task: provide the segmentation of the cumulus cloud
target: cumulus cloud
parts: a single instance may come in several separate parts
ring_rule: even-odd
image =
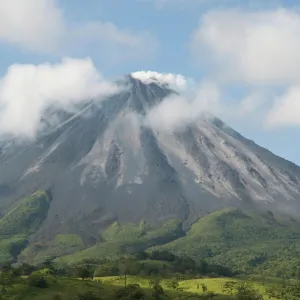
[[[144,83],[146,84],[153,83],[159,83],[161,84],[171,86],[169,87],[177,89],[181,90],[184,90],[187,86],[188,81],[187,80],[183,75],[170,73],[161,73],[153,71],[137,71],[137,72],[130,73],[132,77],[140,80]]]
[[[105,80],[95,67],[90,59],[76,59],[66,58],[57,64],[24,65],[16,64],[11,66],[4,77],[0,81],[0,130],[2,134],[10,134],[32,138],[34,137],[37,131],[43,111],[50,105],[55,105],[59,107],[65,108],[71,105],[82,101],[96,98],[100,100],[107,96],[117,92],[118,89],[116,85]]]
[[[134,32],[117,27],[114,23],[97,21],[92,23],[83,23],[77,24],[68,22],[63,12],[58,5],[58,1],[54,0],[0,0],[0,41],[23,47],[30,50],[59,55],[65,54],[70,55],[89,55],[93,53],[101,54],[105,53],[107,57],[112,59],[121,58],[125,59],[130,58],[137,58],[155,54],[158,43],[155,37],[147,32]]]
[[[256,85],[275,84],[284,84],[300,80],[300,15],[297,11],[284,9],[278,9],[271,11],[264,11],[222,10],[212,11],[208,13],[202,18],[199,26],[192,36],[191,47],[193,54],[197,57],[203,57],[203,53],[207,54],[211,62],[216,66],[218,71],[228,80],[236,80]]]

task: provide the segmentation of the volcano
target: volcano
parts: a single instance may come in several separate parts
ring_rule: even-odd
[[[237,208],[264,211],[294,216],[298,216],[300,209],[300,168],[294,164],[275,155],[244,137],[215,117],[204,117],[178,131],[170,132],[155,129],[143,122],[150,110],[163,102],[166,97],[175,92],[167,86],[156,83],[146,84],[128,75],[121,83],[127,88],[100,103],[95,100],[84,103],[77,107],[75,112],[68,112],[50,107],[44,114],[36,140],[25,140],[3,139],[0,143],[0,217],[5,215],[26,197],[38,190],[45,190],[52,197],[45,219],[32,237],[34,240],[49,239],[61,233],[77,233],[85,237],[93,235],[115,222],[121,224],[145,222],[149,224],[160,224],[172,219],[180,220],[184,228],[189,228],[192,223],[209,213],[225,208]]]

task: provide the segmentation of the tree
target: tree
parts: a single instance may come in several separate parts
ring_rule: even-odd
[[[51,258],[46,259],[43,263],[42,263],[40,267],[41,269],[46,268],[51,270],[54,269],[53,262]]]
[[[201,285],[203,293],[207,292],[208,289],[206,284],[202,283]]]
[[[138,284],[130,284],[125,287],[119,288],[116,292],[116,297],[117,299],[128,300],[139,300],[144,299],[145,295],[143,291]]]
[[[144,251],[142,251],[138,252],[135,256],[136,260],[146,260],[148,258],[148,254]]]
[[[97,268],[94,273],[94,277],[114,276],[120,275],[120,271],[117,265],[115,264],[111,264],[107,265],[102,265]]]
[[[12,275],[11,271],[5,272],[7,271],[0,271],[0,280],[1,292],[4,293],[6,292],[7,288],[11,286],[12,284]]]
[[[199,266],[199,270],[201,274],[207,274],[208,272],[208,264],[205,260],[201,260]]]
[[[263,300],[263,297],[258,290],[257,290],[252,287],[247,283],[241,283],[243,284],[239,284],[236,289],[237,290],[236,295],[237,300]]]
[[[42,274],[32,274],[34,275],[30,275],[27,279],[28,281],[28,285],[32,287],[43,288],[47,288],[48,286],[47,280],[45,278]]]
[[[168,281],[167,285],[169,286],[167,287],[174,289],[174,290],[178,288],[179,286],[179,285],[178,281],[174,278],[170,281]]]
[[[222,288],[223,293],[227,293],[231,295],[233,295],[236,291],[238,283],[235,281],[229,281],[225,282],[225,283]]]
[[[37,269],[33,266],[26,263],[22,264],[19,268],[22,274],[22,275],[27,276],[31,274],[32,272],[36,270]]]
[[[160,283],[160,280],[156,278],[154,279],[149,281],[149,286],[153,289],[153,293],[152,294],[155,299],[159,299],[162,297],[160,296],[164,294],[164,291]]]
[[[119,269],[121,273],[120,275],[124,275],[124,285],[126,288],[127,284],[127,277],[129,270],[128,262],[124,261],[120,264]]]
[[[10,263],[8,262],[6,263],[5,263],[0,266],[0,270],[4,272],[8,272],[12,270],[12,267]]]
[[[172,284],[172,288],[174,289],[177,289],[179,287],[179,283],[176,279],[172,279],[171,284]]]
[[[176,257],[174,263],[176,267],[176,271],[177,270],[181,273],[185,273],[188,271],[195,271],[197,268],[195,261],[189,257]]]
[[[293,300],[295,300],[300,299],[300,284],[298,281],[294,282],[290,281],[284,281],[279,285],[270,289],[267,290],[267,295],[268,295],[270,299]]]
[[[160,279],[158,278],[154,278],[150,280],[149,281],[148,283],[150,288],[152,288],[156,285],[159,285],[160,283]]]
[[[164,251],[159,251],[155,250],[149,254],[149,258],[152,260],[156,260],[167,261],[171,262],[175,261],[176,257],[171,253],[167,251],[163,250]]]
[[[127,275],[137,275],[139,274],[142,267],[142,264],[139,263],[135,260],[131,258],[126,258],[119,262],[118,267],[119,271],[119,275],[124,275],[124,284],[126,287],[127,283]]]
[[[284,299],[283,291],[278,289],[279,288],[275,288],[273,287],[266,290],[266,292],[267,296],[271,299]]]
[[[183,274],[176,272],[175,274],[174,272],[174,277],[178,280],[183,280],[184,278]]]
[[[82,266],[78,268],[77,268],[76,272],[76,276],[82,279],[83,280],[92,279],[93,277],[93,272],[90,268]]]

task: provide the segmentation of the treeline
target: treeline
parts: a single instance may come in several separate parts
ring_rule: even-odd
[[[148,289],[142,289],[139,284],[126,284],[122,287],[107,285],[98,280],[94,281],[90,280],[93,274],[85,266],[79,266],[73,269],[74,273],[71,278],[67,280],[60,272],[61,270],[54,267],[50,262],[46,262],[43,269],[38,270],[28,265],[22,265],[16,268],[8,264],[0,266],[0,300],[13,299],[19,300],[36,299],[40,300],[39,295],[49,295],[42,299],[60,300],[99,300],[103,299],[120,300],[190,300],[210,299],[235,300],[264,300],[263,296],[260,291],[255,288],[251,282],[244,282],[228,281],[224,283],[222,294],[217,294],[212,291],[209,291],[207,285],[197,283],[198,294],[194,294],[184,293],[180,288],[179,281],[175,278],[170,279],[163,283],[158,277],[153,277],[148,280]],[[285,281],[271,287],[267,290],[267,294],[270,299],[293,300],[300,299],[300,281]],[[58,292],[57,287],[62,287]]]
[[[108,286],[97,279],[92,280],[100,268],[103,268],[109,261],[104,261],[99,265],[89,262],[76,266],[64,266],[56,264],[50,260],[48,260],[38,266],[32,266],[25,264],[14,266],[8,263],[0,266],[0,299],[23,299],[21,300],[32,299],[27,295],[39,295],[39,290],[43,290],[53,292],[59,287],[75,284],[72,289],[67,290],[54,295],[53,298],[48,297],[47,299],[60,300],[98,300],[102,299],[131,300],[153,299],[160,300],[176,299],[176,300],[209,299],[246,300],[264,300],[261,292],[255,288],[251,282],[247,282],[227,281],[223,287],[223,294],[218,295],[208,289],[204,283],[197,281],[198,294],[192,294],[184,293],[180,288],[180,277],[190,276],[192,271],[202,275],[210,269],[217,266],[210,266],[204,262],[199,266],[189,259],[173,256],[166,252],[157,252],[149,254],[139,253],[135,258],[125,259],[111,263],[116,263],[118,272],[124,279],[125,287]],[[126,284],[126,276],[133,272],[135,264],[143,264],[146,260],[154,262],[165,262],[169,265],[180,263],[187,268],[183,274],[177,273],[169,274],[169,278],[164,278],[164,283],[158,278],[161,278],[160,274],[148,278],[149,282],[147,290],[143,289],[137,284]],[[293,300],[300,299],[300,280],[284,280],[278,284],[270,285],[266,292],[270,299]],[[136,260],[142,256],[143,260]],[[165,288],[169,290],[167,295]],[[170,295],[170,290],[174,292]]]
[[[72,269],[74,273],[69,274],[71,278],[67,282],[61,270],[67,271],[68,270],[55,267],[49,260],[40,266],[42,269],[25,264],[18,267],[13,267],[9,264],[0,266],[0,286],[1,290],[0,299],[19,299],[17,300],[32,299],[31,295],[45,295],[49,290],[49,297],[46,299],[57,300],[99,300],[103,299],[120,300],[144,300],[148,299],[161,300],[183,300],[212,299],[218,295],[209,290],[205,284],[201,284],[201,294],[196,294],[180,293],[179,281],[175,278],[169,279],[166,285],[169,291],[173,289],[173,293],[166,292],[161,280],[157,277],[152,277],[148,282],[148,290],[142,289],[139,284],[126,284],[125,278],[125,286],[121,287],[108,286],[98,281],[92,281],[93,274],[91,271],[91,265],[87,266],[77,266]],[[232,296],[226,296],[226,300],[263,300],[261,293],[246,283],[238,284],[229,282],[224,288]],[[76,283],[72,290],[65,288],[72,283]],[[65,285],[62,292],[57,292],[57,287]],[[199,283],[197,288],[200,289]],[[35,297],[34,299],[40,299]]]
[[[70,265],[57,263],[50,259],[36,266],[33,266],[25,263],[19,266],[15,266],[13,269],[16,274],[24,276],[27,276],[36,271],[42,270],[46,272],[50,270],[52,274],[59,276],[71,277],[78,276],[78,270],[85,270],[89,278],[108,276],[120,276],[125,274],[146,277],[152,276],[168,278],[176,276],[177,279],[193,278],[201,276],[212,277],[231,277],[237,274],[226,267],[219,265],[209,264],[204,260],[197,263],[192,259],[188,257],[183,257],[177,256],[167,251],[154,251],[152,252],[140,252],[128,257],[124,257],[117,260],[109,260],[105,259],[101,260],[90,259],[84,260],[80,265]],[[5,264],[1,267],[5,268]]]
[[[129,258],[122,258],[114,261],[108,260],[85,260],[80,266],[83,268],[89,269],[91,274],[95,277],[112,276],[117,276],[126,274],[140,276],[158,276],[166,278],[173,277],[175,273],[177,277],[181,279],[186,278],[193,278],[198,276],[219,277],[221,276],[228,277],[235,275],[229,268],[223,266],[210,264],[203,260],[199,263],[197,263],[192,259],[188,257],[183,257],[177,256],[167,251],[154,251],[150,253],[144,252],[140,252]],[[70,266],[62,266],[61,264],[60,268],[70,269]],[[72,270],[71,274],[75,272]]]

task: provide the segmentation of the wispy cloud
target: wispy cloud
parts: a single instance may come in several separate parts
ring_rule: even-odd
[[[265,1],[257,0],[242,0],[244,1],[238,0],[138,0],[136,1],[150,3],[156,6],[158,9],[179,7],[182,9],[187,9],[199,7],[211,8],[238,7],[246,7],[256,9],[275,7],[284,3],[284,0],[263,0]]]
[[[198,87],[193,90],[188,90],[184,93],[179,95],[172,95],[168,97],[162,102],[150,110],[150,111],[146,118],[147,124],[157,130],[164,130],[170,132],[180,130],[188,125],[188,124],[197,122],[197,119],[203,115],[209,113],[218,113],[221,106],[220,99],[220,90],[214,83],[208,82],[202,82]]]
[[[258,121],[260,117],[260,112],[265,110],[264,106],[267,96],[263,92],[255,91],[246,95],[245,97],[232,102],[225,98],[221,87],[215,81],[204,80],[199,84],[194,84],[181,91],[181,94],[172,94],[151,109],[146,117],[146,124],[159,131],[173,132],[182,130],[191,124],[195,124],[204,118],[210,118],[216,116],[226,120],[245,122],[245,119],[251,119]]]
[[[62,52],[74,55],[86,55],[87,53],[92,54],[96,57],[105,56],[105,60],[115,64],[121,62],[128,60],[137,61],[147,59],[152,60],[157,54],[159,47],[159,40],[149,31],[140,31],[136,32],[126,29],[121,29],[111,22],[102,22],[98,21],[84,24],[75,27],[69,30],[69,34],[62,45],[61,50]]]

